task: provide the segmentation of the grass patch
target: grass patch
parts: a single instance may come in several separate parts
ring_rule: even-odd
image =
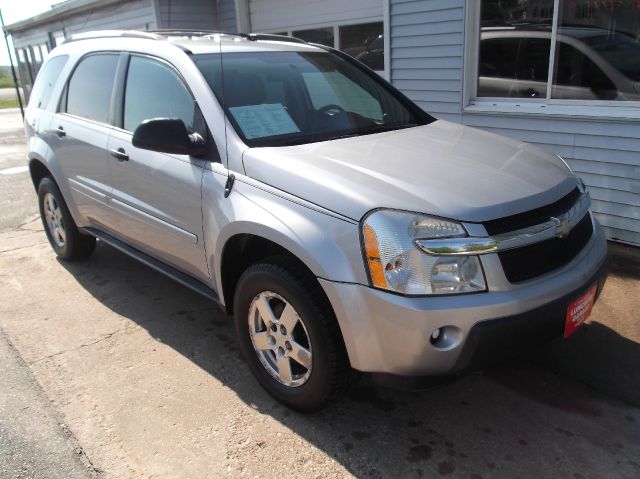
[[[7,80],[4,79],[0,80],[0,88],[15,88],[15,85],[13,81],[11,80]]]
[[[19,104],[17,99],[0,99],[0,109],[14,108],[18,108]]]

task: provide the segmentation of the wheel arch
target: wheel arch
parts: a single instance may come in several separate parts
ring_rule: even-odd
[[[29,166],[30,175],[36,192],[41,180],[46,177],[51,177],[55,182],[55,177],[51,171],[48,167],[45,160],[38,156],[35,156],[30,158],[28,166]]]
[[[278,242],[260,235],[252,233],[236,233],[228,238],[225,242],[220,255],[218,282],[222,300],[229,314],[233,313],[233,299],[238,281],[243,272],[250,266],[262,260],[276,256],[284,257],[302,267],[313,277],[318,278],[315,272],[300,257]],[[321,288],[318,282],[318,287]]]

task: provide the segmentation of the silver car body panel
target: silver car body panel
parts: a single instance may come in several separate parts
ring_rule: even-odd
[[[381,207],[419,212],[469,222],[479,222],[523,212],[558,200],[576,186],[577,182],[560,159],[531,145],[465,126],[440,120],[429,125],[382,133],[289,147],[248,149],[243,157],[247,175],[359,221],[370,210]]]
[[[115,210],[119,223],[119,235],[134,247],[167,261],[173,266],[194,276],[201,281],[209,282],[209,273],[206,262],[202,224],[202,208],[201,187],[204,165],[204,161],[182,155],[171,155],[144,150],[134,147],[131,143],[132,133],[114,129],[109,140],[108,151],[123,149],[130,158],[126,161],[119,161],[111,156],[112,176],[111,206]]]

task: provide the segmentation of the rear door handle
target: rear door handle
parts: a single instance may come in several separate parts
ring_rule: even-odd
[[[114,157],[119,161],[127,161],[129,160],[129,156],[122,147],[117,149],[114,149],[110,150],[110,154]]]
[[[58,127],[58,128],[54,130],[57,136],[61,138],[62,137],[66,136],[66,133],[63,127],[61,126]]]

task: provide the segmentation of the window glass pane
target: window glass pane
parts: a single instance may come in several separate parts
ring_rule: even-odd
[[[108,124],[111,98],[117,64],[119,56],[115,54],[97,54],[86,57],[76,68],[69,83],[66,112],[75,115]]]
[[[377,122],[383,122],[383,115],[379,102],[359,86],[341,74],[336,72],[308,72],[302,74],[305,83],[313,106],[317,110],[330,105],[340,104],[344,110],[372,119]]]
[[[481,0],[481,33],[479,55],[478,96],[528,98],[546,98],[554,0]]]
[[[124,120],[124,128],[129,131],[134,131],[144,120],[156,118],[177,118],[183,120],[189,131],[193,131],[194,112],[195,106],[193,99],[180,78],[168,65],[148,58],[133,56],[130,62],[125,93]]]
[[[38,75],[29,101],[29,107],[46,108],[54,86],[59,76],[62,69],[67,62],[68,56],[64,55],[62,56],[54,57],[43,66]]]
[[[366,24],[343,26],[339,27],[340,33],[340,49],[363,63],[373,70],[384,71],[384,55],[383,22],[376,22]]]
[[[334,34],[333,27],[324,27],[322,28],[311,29],[307,30],[293,31],[292,34],[293,37],[299,38],[307,42],[320,44],[331,47],[334,47]]]
[[[411,111],[381,82],[376,74],[363,72],[348,61],[329,52],[254,52],[194,55],[194,61],[221,103],[236,131],[252,146],[269,146],[307,143],[341,137],[414,126],[425,121],[419,114]],[[224,76],[220,70],[224,66]]]
[[[569,99],[635,101],[640,101],[640,3],[633,1],[617,1],[597,2],[586,0],[560,0],[557,48],[552,94],[552,98]]]

